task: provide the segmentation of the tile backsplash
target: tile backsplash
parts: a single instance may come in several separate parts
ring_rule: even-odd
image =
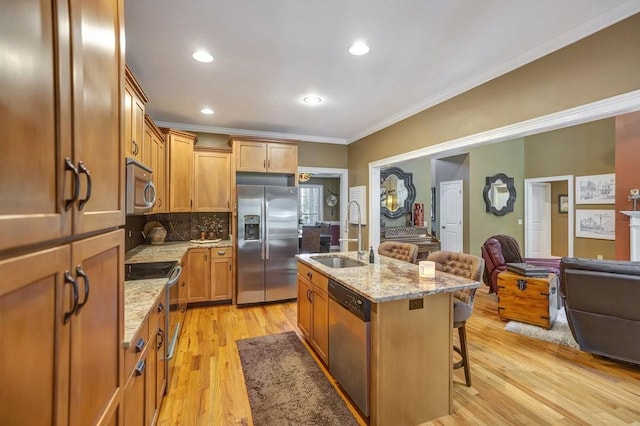
[[[194,212],[190,213],[163,213],[140,216],[127,216],[125,228],[127,233],[126,242],[126,251],[140,244],[144,243],[142,236],[142,231],[146,223],[153,221],[158,221],[166,228],[167,232],[166,241],[186,241],[194,239],[200,239],[202,232],[206,232],[206,239],[229,239],[230,225],[230,213],[209,213]]]

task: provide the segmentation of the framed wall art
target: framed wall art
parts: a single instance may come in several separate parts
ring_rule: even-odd
[[[569,206],[568,195],[566,194],[560,194],[562,195],[558,195],[558,212],[562,214],[567,214],[569,210]]]
[[[615,173],[605,174],[585,176],[576,177],[576,204],[615,204]]]
[[[615,210],[594,210],[578,209],[576,212],[576,237],[583,238],[589,238],[611,240],[615,240]]]

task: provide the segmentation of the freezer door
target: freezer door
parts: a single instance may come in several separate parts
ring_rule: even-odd
[[[265,228],[264,213],[264,186],[238,185],[237,190],[238,205],[237,218],[237,291],[237,304],[244,304],[265,302],[264,286],[264,253],[266,249],[263,245]]]
[[[266,242],[265,265],[265,301],[273,301],[297,298],[296,263],[295,256],[298,252],[298,187],[273,186],[265,186],[265,209],[267,220],[265,238]]]

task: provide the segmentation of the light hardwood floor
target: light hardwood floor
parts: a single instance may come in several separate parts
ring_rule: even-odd
[[[640,425],[640,368],[618,363],[569,348],[516,335],[502,330],[505,324],[497,317],[497,296],[488,294],[484,285],[477,293],[473,315],[467,324],[473,386],[465,387],[462,369],[455,372],[453,389],[454,413],[429,423],[441,425],[534,425],[557,424],[599,425]],[[241,308],[229,305],[191,309],[187,313],[186,324],[178,344],[170,391],[162,404],[158,425],[251,425],[251,414],[235,340],[293,330],[297,331],[295,302]]]

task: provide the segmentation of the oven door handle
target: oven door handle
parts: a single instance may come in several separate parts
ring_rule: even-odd
[[[171,275],[166,285],[168,289],[175,285],[178,280],[179,280],[182,270],[182,269],[181,265],[177,265],[173,270]]]

